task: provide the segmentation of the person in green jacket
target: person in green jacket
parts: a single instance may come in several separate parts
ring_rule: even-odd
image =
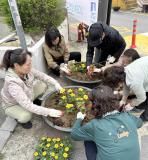
[[[82,126],[82,122],[86,115],[79,112],[77,115],[77,119],[72,129],[71,136],[74,140],[79,141],[84,141],[88,143],[88,145],[85,145],[85,148],[87,159],[88,160],[140,160],[140,153],[138,137],[137,132],[137,128],[142,127],[142,119],[136,117],[127,112],[118,112],[119,102],[117,97],[114,93],[113,95],[113,91],[109,86],[101,85],[94,89],[93,89],[90,95],[90,99],[92,100],[93,105],[92,112],[96,118],[83,125]],[[95,152],[91,152],[93,148]],[[94,143],[92,146],[92,142]],[[89,143],[91,144],[89,147]]]

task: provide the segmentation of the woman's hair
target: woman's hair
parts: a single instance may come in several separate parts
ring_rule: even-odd
[[[93,104],[92,111],[95,117],[96,118],[100,118],[105,114],[108,112],[111,112],[115,110],[118,110],[119,104],[118,98],[117,95],[114,94],[112,88],[108,87],[110,86],[101,85],[97,87],[92,90],[89,96],[90,96],[90,98]]]
[[[124,67],[122,66],[113,66],[108,68],[104,71],[103,76],[103,83],[104,85],[108,85],[109,86],[113,89],[118,87],[119,83],[121,83],[125,82],[125,76]]]
[[[131,60],[132,62],[139,58],[140,58],[140,56],[136,50],[131,48],[130,48],[126,50],[125,50],[123,54],[125,56],[131,58]]]
[[[11,50],[7,50],[5,53],[3,58],[1,67],[6,68],[4,69],[8,70],[8,68],[14,68],[14,64],[17,63],[17,64],[22,65],[26,62],[27,56],[27,55],[32,56],[31,52],[28,51],[20,48],[19,49]]]
[[[52,41],[54,41],[58,36],[59,38],[59,44],[61,41],[61,35],[58,29],[54,27],[49,27],[46,32],[45,35],[45,43],[49,46],[47,47],[52,47],[53,46]]]

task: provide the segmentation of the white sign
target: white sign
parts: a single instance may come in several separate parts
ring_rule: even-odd
[[[67,4],[68,13],[73,16],[73,17],[81,22],[83,22],[88,25],[92,25],[90,24],[97,22],[98,5],[98,1],[100,0],[66,0]]]

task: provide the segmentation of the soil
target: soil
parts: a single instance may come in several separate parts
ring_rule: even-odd
[[[66,128],[71,128],[73,125],[76,119],[77,112],[75,112],[69,113],[65,112],[66,111],[65,107],[63,107],[58,104],[59,100],[59,95],[60,97],[59,93],[55,92],[54,93],[50,95],[47,97],[46,98],[44,101],[44,106],[48,108],[52,108],[64,111],[64,113],[65,114],[61,117],[57,118],[48,117],[49,121],[51,121],[54,125]],[[89,120],[93,118],[93,117],[90,112],[90,110],[92,106],[92,104],[88,103],[90,104],[86,104],[86,108],[88,109],[86,113],[87,116],[86,117],[84,123],[88,122]]]

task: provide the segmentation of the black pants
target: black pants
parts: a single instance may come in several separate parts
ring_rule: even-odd
[[[84,141],[85,151],[87,159],[88,160],[96,160],[97,153],[97,149],[96,144],[92,141]]]
[[[71,60],[76,60],[74,61],[80,62],[81,60],[81,53],[79,52],[70,52],[69,62]],[[60,70],[56,68],[57,69],[51,69],[51,70],[56,76],[60,76]],[[59,66],[61,63],[64,63],[64,57],[62,57],[62,58],[55,61]]]
[[[146,98],[147,97],[145,101],[138,106],[135,107],[138,109],[144,109],[144,112],[140,115],[140,119],[141,117],[143,121],[148,121],[148,91],[146,94]]]

